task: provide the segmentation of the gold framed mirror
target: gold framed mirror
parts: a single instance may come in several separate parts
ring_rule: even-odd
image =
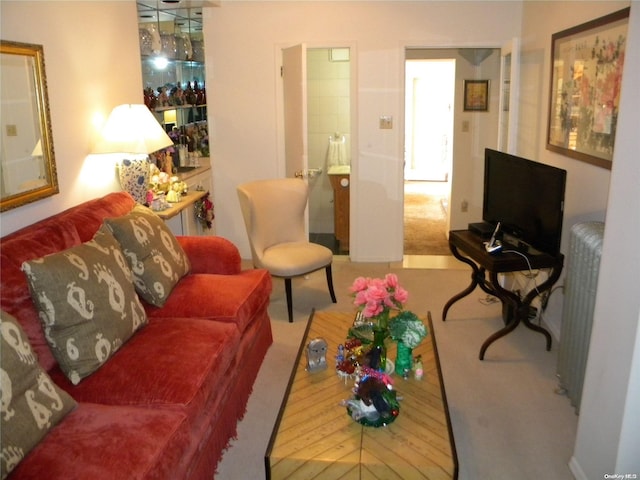
[[[59,191],[53,145],[45,69],[43,46],[2,40],[0,50],[0,121],[2,143],[0,147],[0,211],[4,211],[57,194]]]

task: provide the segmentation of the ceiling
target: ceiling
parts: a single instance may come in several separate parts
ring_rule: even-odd
[[[138,23],[154,23],[163,24],[171,22],[175,25],[175,30],[186,33],[197,33],[202,31],[202,13],[203,7],[218,6],[219,2],[208,0],[180,0],[176,1],[156,0],[140,0],[137,2],[138,18]]]

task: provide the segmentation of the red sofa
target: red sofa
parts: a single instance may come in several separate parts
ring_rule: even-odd
[[[22,262],[67,249],[91,239],[106,218],[126,215],[136,205],[128,193],[118,192],[77,206],[11,234],[1,239],[1,308],[16,318],[27,335],[40,364],[57,384],[79,403],[15,468],[8,478],[87,479],[211,479],[222,453],[236,433],[236,424],[242,417],[259,368],[273,339],[267,310],[271,288],[271,278],[265,270],[241,270],[239,253],[235,246],[221,237],[177,237],[190,261],[192,269],[176,286],[163,307],[154,307],[143,302],[149,321],[100,368],[74,386],[62,372],[48,346],[21,266]]]

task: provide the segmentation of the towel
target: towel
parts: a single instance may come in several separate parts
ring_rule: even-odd
[[[327,154],[327,162],[328,166],[343,165],[349,165],[350,163],[346,146],[346,137],[337,133],[330,137],[329,138],[329,144]]]

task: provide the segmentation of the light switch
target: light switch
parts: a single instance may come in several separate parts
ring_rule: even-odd
[[[462,132],[469,132],[470,128],[470,124],[468,120],[463,120],[462,123]]]
[[[381,116],[379,120],[379,128],[382,129],[392,129],[393,127],[393,117],[391,116]]]
[[[7,125],[6,126],[6,135],[9,136],[17,136],[17,126],[13,124],[9,124]]]

